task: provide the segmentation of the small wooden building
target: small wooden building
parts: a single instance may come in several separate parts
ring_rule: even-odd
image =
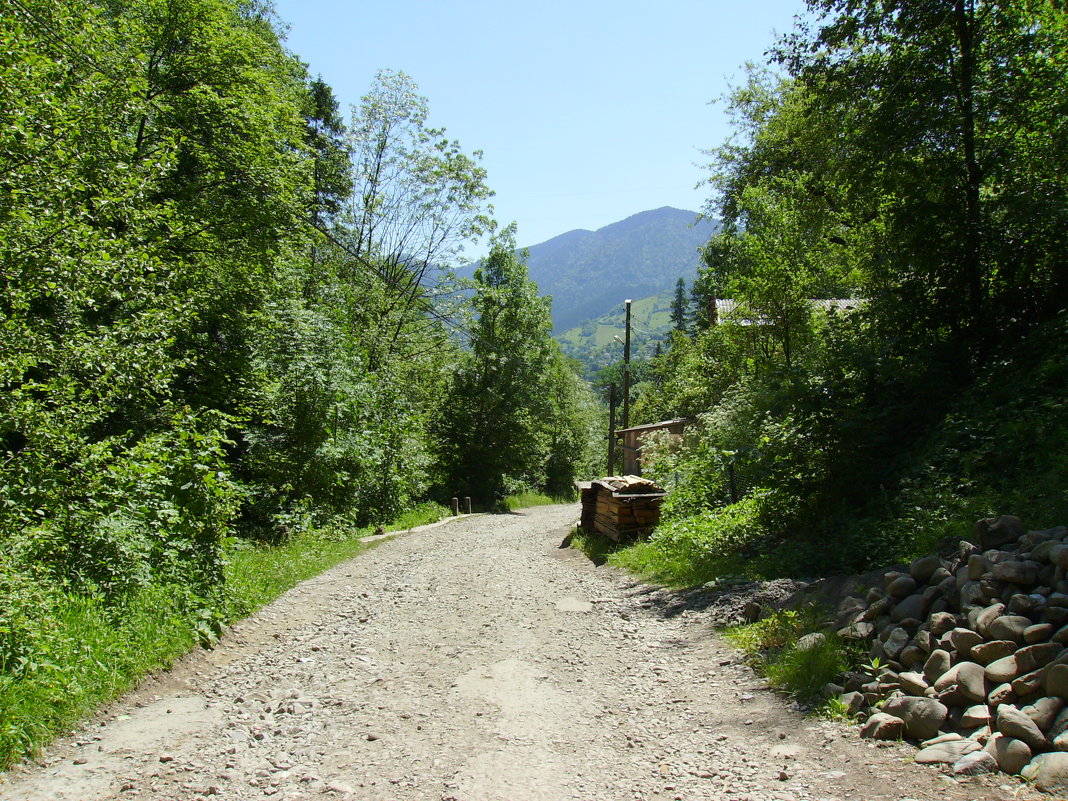
[[[621,429],[615,432],[616,438],[623,441],[616,447],[622,448],[623,473],[626,475],[641,476],[641,451],[644,437],[654,432],[661,431],[666,431],[674,435],[681,436],[685,427],[695,421],[689,418],[678,418],[672,420]]]
[[[608,477],[593,481],[581,490],[582,506],[580,524],[583,529],[599,533],[616,541],[627,535],[636,535],[652,529],[659,521],[660,505],[666,492],[653,482],[635,475]]]

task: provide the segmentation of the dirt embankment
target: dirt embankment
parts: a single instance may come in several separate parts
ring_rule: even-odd
[[[860,741],[852,727],[803,717],[766,687],[710,629],[710,611],[687,599],[643,585],[558,546],[579,514],[576,506],[555,506],[510,515],[475,517],[397,538],[298,587],[230,632],[214,651],[196,653],[48,751],[41,766],[23,766],[0,779],[0,799],[24,801],[127,799],[350,799],[489,801],[681,799],[740,799],[790,801],[829,799],[990,799],[1030,796],[1003,776],[957,780],[911,763],[912,748]]]

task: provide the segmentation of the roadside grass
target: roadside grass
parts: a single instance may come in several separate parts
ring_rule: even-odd
[[[124,692],[153,670],[167,666],[198,643],[199,635],[195,623],[182,607],[182,599],[165,587],[148,587],[128,599],[118,607],[108,606],[97,599],[66,595],[56,598],[50,615],[40,621],[48,630],[36,653],[28,655],[15,673],[0,674],[0,766],[5,768],[26,755],[34,754],[57,734],[69,729],[88,713]]]
[[[506,496],[501,502],[499,511],[508,512],[520,509],[545,505],[565,504],[573,501],[574,497],[553,496],[531,491]]]
[[[567,542],[570,547],[582,551],[595,565],[602,565],[611,560],[612,556],[618,552],[623,546],[603,536],[586,531],[579,527],[574,527],[568,537]]]
[[[648,580],[673,588],[695,587],[725,576],[745,575],[744,567],[736,559],[716,554],[693,554],[687,549],[664,547],[663,543],[653,540],[643,540],[618,547],[609,558],[609,563],[639,575]]]
[[[767,677],[770,685],[805,703],[812,703],[821,715],[842,718],[841,702],[836,699],[824,700],[821,695],[824,686],[843,672],[859,664],[861,655],[834,633],[822,631],[824,616],[818,607],[808,606],[798,610],[780,610],[755,623],[729,627],[723,631],[727,640],[744,653],[747,661],[759,672]],[[616,543],[603,536],[575,528],[569,538],[570,547],[580,550],[595,564],[607,563],[669,587],[692,587],[723,576],[743,574],[739,559],[709,556],[694,561],[694,555],[682,552],[677,547],[663,548],[655,539],[626,543]],[[819,636],[802,643],[803,636],[819,632]]]
[[[437,522],[451,515],[451,511],[446,507],[436,502],[425,502],[403,513],[397,519],[383,527],[387,532],[400,531]]]
[[[802,702],[815,704],[818,713],[839,717],[842,711],[832,702],[822,698],[821,693],[826,684],[858,663],[861,655],[834,633],[822,630],[823,614],[818,607],[808,606],[798,610],[779,610],[757,622],[727,628],[724,632],[726,639],[742,651],[751,665],[767,677],[769,684]]]
[[[231,544],[224,586],[215,599],[199,599],[183,587],[152,585],[117,602],[53,591],[38,616],[40,634],[17,665],[0,665],[0,769],[5,769],[24,757],[32,756],[56,736],[69,730],[100,706],[118,697],[152,672],[168,667],[199,644],[210,646],[226,625],[252,613],[294,586],[374,546],[362,540],[375,530],[369,528],[354,530],[315,529],[301,532],[280,545],[261,545],[242,540]],[[437,504],[423,504],[384,527],[388,531],[400,531],[446,518],[448,510]]]

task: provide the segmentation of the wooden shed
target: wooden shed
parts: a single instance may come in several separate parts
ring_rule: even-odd
[[[635,475],[608,477],[593,481],[589,487],[582,488],[582,508],[580,524],[583,529],[601,534],[617,541],[627,535],[643,533],[653,528],[659,521],[660,505],[666,492],[653,482]]]
[[[665,431],[680,437],[685,427],[695,421],[690,418],[678,418],[676,419],[622,429],[616,431],[614,436],[623,441],[618,445],[623,451],[623,474],[633,476],[641,476],[641,451],[644,437],[654,432]]]

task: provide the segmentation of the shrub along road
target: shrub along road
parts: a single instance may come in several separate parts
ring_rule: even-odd
[[[20,766],[0,780],[0,800],[73,799],[312,799],[590,800],[672,799],[987,799],[1030,796],[1000,776],[955,780],[911,762],[912,748],[861,741],[852,727],[802,717],[763,684],[694,611],[666,614],[665,594],[558,546],[579,514],[576,506],[552,506],[507,515],[471,517],[394,539],[301,585],[230,631],[213,651],[198,652],[128,696],[43,756],[41,765]]]

